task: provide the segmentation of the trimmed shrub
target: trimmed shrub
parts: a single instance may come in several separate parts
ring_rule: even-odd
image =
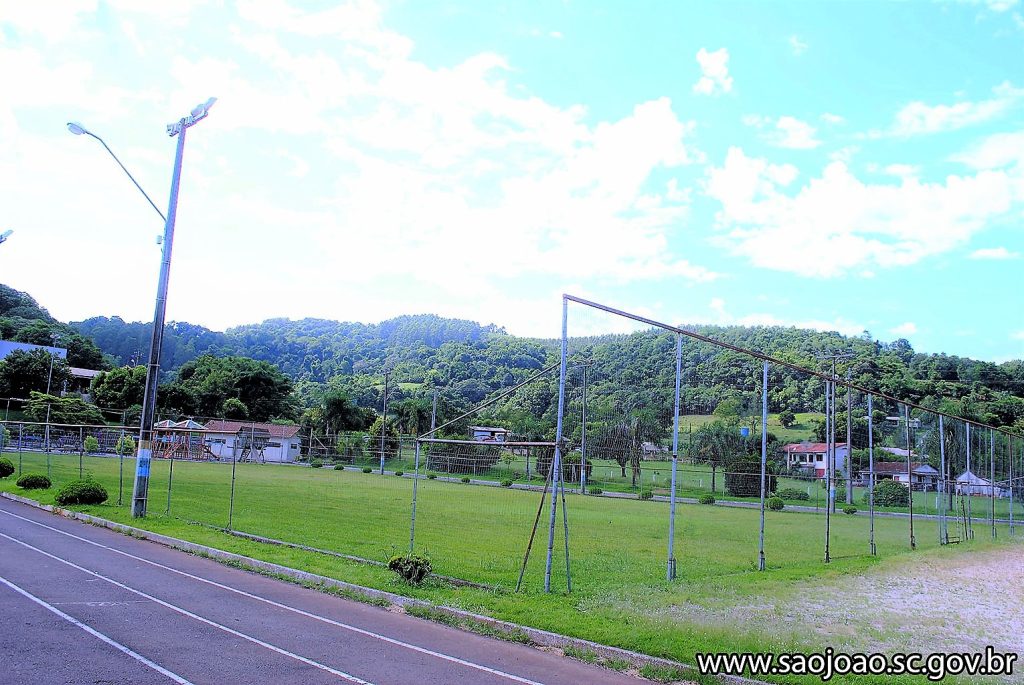
[[[99,452],[100,446],[98,441],[96,437],[92,436],[87,436],[84,440],[83,446],[85,451],[89,453],[94,453]]]
[[[122,456],[130,456],[135,454],[136,448],[136,444],[132,436],[128,435],[123,435],[118,440],[115,446],[115,453]]]
[[[6,458],[0,458],[0,478],[5,478],[11,475],[15,472],[15,468],[13,462]]]
[[[848,515],[852,515],[856,514],[858,510],[857,507],[850,505],[852,506],[848,506],[844,507],[843,512]]]
[[[505,479],[500,482],[502,487],[510,488],[512,486],[513,482],[513,481],[509,479]]]
[[[909,491],[906,486],[893,480],[883,480],[873,487],[874,499],[875,506],[892,507],[907,507],[909,503]],[[866,492],[864,497],[867,504],[868,495]]]
[[[462,483],[470,483],[471,479],[469,476],[464,476],[460,479]]]
[[[698,499],[698,503],[702,505],[714,505],[716,501],[715,496],[709,493],[705,493],[700,495]]]
[[[401,556],[393,556],[388,563],[388,568],[396,573],[408,583],[416,585],[420,584],[426,576],[430,574],[432,570],[432,566],[430,560],[425,557],[413,554]]]
[[[590,494],[595,495],[599,495],[603,493],[602,489],[598,487],[593,487],[588,490],[589,495]]]
[[[323,460],[315,459],[310,461],[310,466],[313,468],[321,468],[324,464]]]
[[[342,463],[336,463],[333,468],[335,470],[344,470],[346,466]]]
[[[766,505],[768,509],[775,511],[779,511],[785,508],[785,504],[782,498],[775,496],[767,499]]]
[[[362,471],[364,474],[368,474],[372,472],[374,470],[370,467],[364,467],[363,466]]]
[[[403,476],[404,474],[404,472],[400,470],[396,471],[394,473],[395,476]]]
[[[642,488],[639,493],[638,497],[642,500],[649,500],[653,498],[653,491],[647,488]]]
[[[433,480],[437,478],[437,474],[433,473],[429,473],[427,476],[428,479]]]
[[[810,498],[809,494],[805,491],[797,488],[780,488],[774,495],[785,500],[804,501],[808,501]]]
[[[108,492],[98,483],[89,479],[71,481],[64,485],[59,491],[55,498],[57,503],[63,505],[100,504],[108,499]]]
[[[17,486],[24,489],[47,489],[52,486],[52,482],[47,476],[40,474],[24,474],[16,482]]]

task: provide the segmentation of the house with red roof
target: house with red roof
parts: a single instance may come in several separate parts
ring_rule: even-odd
[[[213,420],[205,425],[204,441],[212,454],[222,460],[243,459],[254,461],[279,462],[295,462],[301,453],[301,438],[298,425],[281,425],[269,423],[225,420]]]
[[[815,443],[805,442],[785,445],[783,449],[785,455],[787,468],[792,470],[813,471],[818,478],[825,478],[827,466],[827,443]],[[834,446],[836,471],[845,473],[849,454],[849,449],[847,443],[838,443]]]

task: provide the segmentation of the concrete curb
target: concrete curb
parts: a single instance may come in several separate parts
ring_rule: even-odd
[[[561,648],[570,647],[583,651],[590,651],[605,659],[626,660],[638,668],[646,664],[664,668],[674,668],[684,673],[698,674],[693,666],[628,650],[525,626],[462,610],[358,585],[190,542],[90,515],[41,503],[12,493],[0,492],[0,497],[17,502],[67,518],[95,525],[139,539],[150,541],[167,547],[209,558],[245,569],[288,578],[303,583],[336,588],[365,598],[375,603],[386,602],[391,605],[423,609],[466,622],[485,626],[493,631],[510,635],[526,635],[535,646]],[[734,676],[718,675],[719,681],[741,685],[758,685],[763,682]]]

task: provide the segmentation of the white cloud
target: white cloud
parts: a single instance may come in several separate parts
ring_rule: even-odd
[[[733,85],[733,80],[728,71],[729,52],[725,47],[709,53],[705,48],[701,48],[696,55],[696,59],[701,68],[702,75],[692,88],[695,93],[707,95],[712,95],[731,92]]]
[[[1018,5],[1019,0],[955,0],[960,4],[964,4],[976,6],[983,5],[992,12],[1001,13],[1009,10]]]
[[[834,331],[847,336],[859,335],[866,327],[859,323],[850,321],[841,317],[828,321],[820,319],[809,319],[782,317],[769,313],[754,313],[741,316],[735,316],[728,311],[724,299],[715,297],[710,301],[709,307],[715,314],[708,323],[720,325],[757,326],[770,326],[793,327],[827,332]]]
[[[756,115],[743,116],[743,123],[747,125],[762,129],[761,139],[767,143],[776,147],[792,149],[813,149],[819,146],[822,141],[815,139],[816,129],[808,123],[791,116],[782,116],[775,120],[770,118]]]
[[[1013,333],[1012,336],[1013,338],[1019,340],[1024,340],[1024,330],[1023,330]]]
[[[716,216],[717,227],[722,233],[717,241],[759,266],[815,277],[839,277],[864,269],[912,264],[927,256],[942,253],[963,245],[991,221],[1024,202],[1024,176],[985,170],[973,176],[950,176],[942,183],[924,183],[913,177],[905,177],[897,184],[866,184],[854,176],[843,162],[830,162],[819,177],[810,179],[790,195],[785,192],[796,176],[796,170],[780,174],[779,167],[745,155],[740,148],[730,148],[723,166],[709,169],[704,192],[723,206]]]
[[[931,105],[918,101],[907,104],[897,112],[895,121],[888,134],[904,137],[950,131],[989,121],[1003,115],[1018,103],[1024,95],[1024,89],[1015,88],[1007,81],[993,89],[993,98],[976,102],[966,101],[948,105],[943,104]],[[874,136],[884,135],[879,132],[873,132]]]
[[[891,334],[903,337],[916,334],[918,331],[916,324],[912,322],[905,322],[889,330]]]
[[[788,42],[792,51],[795,56],[800,56],[806,52],[809,47],[807,43],[801,40],[795,33],[788,38]]]
[[[186,111],[209,93],[221,97],[212,114],[189,136],[169,314],[219,328],[276,314],[371,320],[416,310],[495,320],[534,335],[551,328],[536,308],[548,300],[536,291],[572,278],[593,288],[645,280],[710,282],[719,274],[674,252],[669,241],[687,222],[691,191],[675,172],[704,158],[691,145],[694,123],[680,118],[667,97],[638,103],[624,116],[601,120],[578,105],[557,105],[533,95],[514,80],[516,72],[502,55],[482,52],[452,64],[428,65],[413,59],[411,40],[386,28],[376,4],[359,2],[320,12],[307,12],[276,1],[239,4],[239,17],[218,50],[200,51],[187,30],[168,41],[150,41],[161,22],[138,12],[130,15],[137,34],[123,43],[131,55],[135,38],[148,48],[138,57],[146,88],[115,86],[99,63],[80,55],[109,55],[104,38],[69,27],[76,43],[56,49],[0,46],[0,64],[19,64],[19,70],[0,70],[0,141],[0,201],[7,223],[17,229],[21,255],[45,254],[57,243],[82,264],[119,263],[120,269],[101,269],[72,291],[45,276],[29,259],[3,263],[4,281],[30,291],[65,320],[104,312],[145,320],[152,308],[152,283],[158,254],[151,238],[160,229],[150,208],[101,149],[64,131],[67,118],[78,118],[104,136],[155,199],[165,198],[174,142],[162,134],[168,112]],[[84,216],[96,219],[73,234]],[[53,202],[53,188],[61,188],[61,203]]]
[[[954,157],[955,160],[960,161],[975,169],[996,169],[1009,166],[1024,165],[1024,131],[994,134],[985,138],[969,150]]]
[[[825,112],[819,117],[825,122],[831,125],[840,125],[845,123],[845,118],[839,115],[832,113]]]
[[[49,3],[21,2],[4,3],[2,20],[19,34],[31,36],[33,34],[41,35],[47,42],[55,42],[63,40],[76,30],[83,17],[96,11],[98,0],[63,0],[58,8]]]
[[[968,256],[972,259],[977,260],[1005,260],[1016,259],[1020,257],[1020,253],[1011,251],[1004,247],[1000,246],[995,248],[982,248],[974,251]]]
[[[902,178],[905,177],[915,177],[920,175],[920,169],[917,165],[903,164],[891,164],[884,167],[884,172],[888,175]]]
[[[829,153],[829,160],[834,162],[838,161],[848,165],[852,160],[855,155],[862,149],[858,146],[845,146]]]

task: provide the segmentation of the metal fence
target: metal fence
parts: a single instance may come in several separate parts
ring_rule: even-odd
[[[259,458],[261,425],[241,421],[234,445],[214,447],[201,429],[169,428],[160,433],[150,479],[150,512],[367,563],[383,564],[393,555],[413,551],[430,556],[436,572],[465,582],[526,591],[584,587],[593,592],[761,570],[807,568],[949,544],[970,544],[1015,535],[1024,487],[1024,440],[1005,431],[900,400],[869,385],[872,371],[853,367],[835,350],[815,350],[823,357],[815,369],[568,296],[558,363],[421,436],[304,435],[296,460],[277,463]],[[10,420],[3,423],[0,453],[14,462],[17,476],[34,471],[51,476],[55,489],[75,478],[92,477],[108,488],[116,515],[126,519],[134,466],[132,454],[116,448],[138,429],[128,426],[73,426]],[[493,431],[472,439],[465,426],[476,423]]]

